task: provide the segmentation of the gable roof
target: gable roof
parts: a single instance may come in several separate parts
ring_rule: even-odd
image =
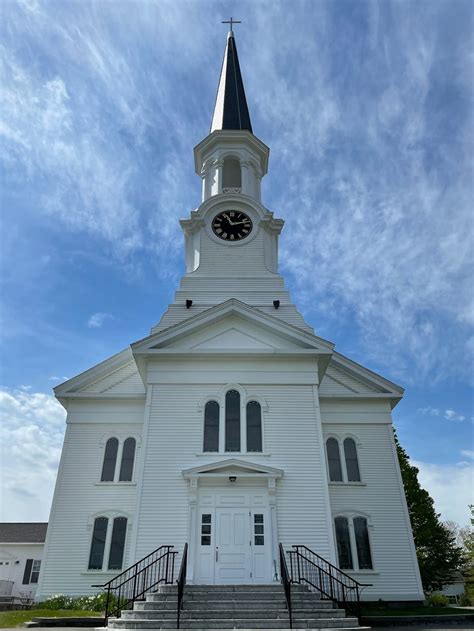
[[[233,298],[212,307],[198,314],[194,318],[183,321],[164,330],[153,334],[131,345],[138,369],[144,379],[146,371],[146,361],[152,357],[177,356],[195,356],[226,355],[224,354],[262,356],[274,355],[285,356],[306,355],[318,358],[319,377],[322,377],[333,352],[334,344],[279,319],[245,303]],[[193,349],[177,347],[173,348],[173,344],[194,332],[204,329],[224,319],[234,315],[293,344],[292,348],[282,344],[282,348],[271,347],[265,348],[197,348]]]
[[[334,344],[330,342],[283,321],[258,309],[233,298],[213,306],[197,315],[144,338],[132,344],[131,348],[134,356],[150,353],[157,355],[156,351],[165,350],[172,342],[188,335],[194,331],[207,326],[231,315],[236,315],[280,336],[298,343],[302,350],[314,351],[329,355],[333,353]]]
[[[5,522],[0,524],[0,543],[44,543],[48,524],[47,522],[28,522],[24,523],[18,522]]]

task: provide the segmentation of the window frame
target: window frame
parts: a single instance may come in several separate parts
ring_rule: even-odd
[[[100,486],[113,485],[136,485],[136,476],[137,474],[139,449],[141,445],[141,437],[133,433],[114,434],[103,436],[100,442],[101,452],[100,468],[96,485]],[[115,464],[113,480],[102,480],[102,472],[106,449],[108,441],[114,437],[118,441],[118,446]],[[132,475],[131,480],[120,480],[124,448],[125,442],[129,439],[133,439],[135,442],[134,455],[132,467]]]
[[[265,416],[268,410],[268,405],[265,399],[258,395],[248,394],[242,386],[238,384],[231,383],[220,389],[219,392],[205,396],[199,403],[197,408],[201,418],[201,425],[200,448],[197,455],[201,456],[213,454],[218,455],[226,455],[230,457],[234,454],[242,455],[265,456],[269,455],[265,450]],[[236,390],[240,395],[240,451],[225,451],[225,431],[226,427],[225,416],[225,411],[226,395],[229,390]],[[219,406],[219,447],[218,451],[204,451],[205,425],[205,410],[207,403],[215,401]],[[261,419],[261,437],[262,451],[247,451],[247,404],[254,401],[260,405]]]
[[[91,531],[89,537],[87,538],[88,544],[86,555],[86,563],[84,573],[89,574],[96,574],[100,573],[107,574],[119,573],[127,567],[127,561],[129,540],[132,524],[132,518],[130,514],[123,511],[117,511],[103,510],[89,516],[87,524],[87,529]],[[107,519],[107,525],[102,562],[102,567],[94,569],[89,567],[91,550],[94,533],[95,520],[99,518],[103,518]],[[126,523],[122,559],[122,565],[121,569],[109,569],[109,565],[114,524],[116,519],[125,519]]]
[[[324,448],[326,463],[326,468],[329,485],[344,485],[365,486],[360,456],[361,444],[358,438],[351,434],[337,435],[332,433],[326,435],[324,438]],[[339,454],[339,460],[342,473],[342,481],[331,480],[327,447],[327,441],[333,439],[337,442]],[[348,477],[347,467],[344,443],[347,439],[353,440],[355,448],[359,475],[360,480],[356,481],[349,480]]]
[[[355,573],[362,574],[372,574],[377,573],[374,557],[374,548],[372,538],[373,525],[370,516],[360,511],[346,511],[333,514],[332,520],[335,548],[338,566],[339,568],[339,558],[335,522],[336,518],[343,518],[347,519],[348,525],[350,548],[353,566],[353,569],[340,569],[347,574]],[[372,568],[361,569],[360,566],[354,524],[355,518],[361,518],[365,520],[366,524],[369,552]]]
[[[39,579],[39,576],[41,568],[41,559],[33,559],[32,565],[31,568],[30,580],[30,584],[37,584]]]

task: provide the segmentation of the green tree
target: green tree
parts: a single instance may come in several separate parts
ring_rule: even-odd
[[[423,587],[426,592],[441,588],[448,583],[455,572],[462,569],[464,558],[462,549],[456,544],[454,535],[439,519],[440,515],[435,511],[434,502],[427,491],[421,488],[418,478],[419,469],[410,464],[408,456],[395,435],[396,446],[413,533]]]

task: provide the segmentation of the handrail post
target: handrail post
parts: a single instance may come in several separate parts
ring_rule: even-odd
[[[108,623],[108,619],[110,612],[109,608],[110,596],[110,585],[108,585],[107,590],[106,602],[105,613],[105,625],[106,627]]]

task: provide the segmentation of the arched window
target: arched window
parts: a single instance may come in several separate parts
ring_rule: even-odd
[[[261,408],[260,404],[255,401],[250,401],[246,407],[246,417],[247,439],[247,452],[262,452],[262,431]]]
[[[99,517],[95,519],[91,545],[88,569],[93,570],[101,570],[103,565],[105,546],[108,524],[108,517]]]
[[[126,534],[127,520],[125,517],[118,517],[114,519],[111,540],[108,567],[109,570],[118,570],[122,569]]]
[[[343,443],[347,476],[347,481],[353,481],[360,482],[360,474],[358,462],[357,451],[355,441],[351,438],[346,438]]]
[[[326,442],[327,460],[328,458],[329,477],[331,482],[342,482],[343,480],[342,470],[340,457],[339,444],[336,439],[331,437]]]
[[[215,452],[219,451],[219,410],[220,412],[219,404],[215,401],[210,401],[205,404],[204,425],[204,431],[203,452]]]
[[[105,516],[101,516],[94,519],[94,524],[90,552],[88,570],[101,570],[106,568],[110,570],[122,570],[125,545],[127,525],[127,517],[116,517],[112,520]]]
[[[353,569],[353,565],[351,547],[349,528],[348,519],[345,517],[335,517],[335,526],[337,549],[340,569]]]
[[[225,408],[225,452],[239,452],[241,449],[240,424],[240,393],[236,390],[230,390],[226,393]]]
[[[339,516],[335,518],[335,527],[337,550],[340,569],[356,570],[372,570],[373,567],[368,530],[367,519],[362,516],[347,517],[343,516]]]
[[[241,188],[242,184],[241,179],[241,171],[240,162],[237,158],[229,157],[224,159],[222,178],[222,184],[223,192],[241,192]]]
[[[121,464],[119,477],[119,481],[132,481],[134,462],[136,443],[135,439],[129,436],[124,442],[123,446]]]
[[[358,564],[360,570],[371,569],[373,568],[371,555],[369,538],[366,518],[362,517],[354,517],[353,520],[357,554]]]
[[[108,439],[106,445],[104,454],[104,458],[101,476],[101,481],[114,481],[116,463],[118,447],[119,442],[117,438],[113,437]]]

